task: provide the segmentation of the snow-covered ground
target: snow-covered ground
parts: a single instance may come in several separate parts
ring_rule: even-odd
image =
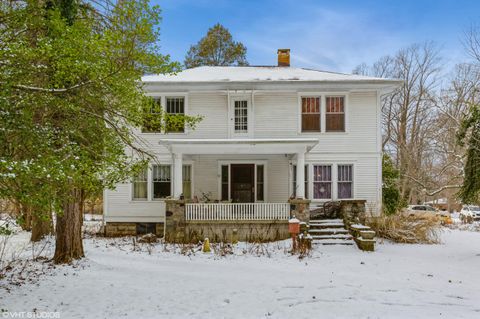
[[[438,245],[408,245],[385,243],[378,244],[376,253],[365,253],[352,246],[315,247],[312,256],[302,260],[284,253],[290,243],[281,242],[268,246],[269,255],[256,256],[255,252],[266,247],[240,244],[234,249],[234,254],[225,257],[197,252],[188,256],[177,253],[181,249],[159,244],[152,246],[145,244],[135,250],[130,239],[107,239],[91,238],[85,240],[87,258],[75,266],[57,267],[34,283],[11,287],[10,292],[0,288],[0,308],[10,312],[33,311],[59,312],[62,318],[324,318],[480,318],[480,232],[447,230],[442,233],[443,243]]]

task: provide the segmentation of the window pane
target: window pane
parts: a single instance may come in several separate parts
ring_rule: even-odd
[[[147,108],[144,113],[142,132],[161,132],[162,125],[161,124],[162,119],[161,112],[162,108],[161,103],[161,98],[154,98],[151,103]]]
[[[302,97],[302,132],[320,132],[320,97]]]
[[[164,198],[170,196],[171,196],[171,190],[170,183],[168,182],[155,182],[153,188],[154,198]]]
[[[345,182],[349,182],[353,181],[353,165],[338,165],[338,181]]]
[[[134,186],[133,197],[135,199],[147,199],[147,182],[134,182],[133,185]]]
[[[309,182],[308,165],[305,165],[305,174],[304,172],[305,180],[305,198],[307,199],[309,198],[308,194],[308,190],[309,186],[308,187]],[[296,197],[297,196],[296,191],[296,165],[293,165],[293,183],[292,187],[293,191],[293,195]]]
[[[228,165],[223,165],[222,168],[222,183],[228,183]]]
[[[353,165],[338,165],[338,198],[342,199],[343,198],[352,198],[353,196],[352,192],[353,182]]]
[[[331,191],[332,185],[331,186],[332,177],[332,173],[331,175],[332,170],[331,165],[314,165],[313,187],[314,185],[313,195],[315,199],[329,199],[332,197]]]
[[[163,198],[171,196],[171,165],[154,165],[153,168],[152,178],[153,188],[153,198]]]
[[[257,165],[257,183],[256,187],[257,191],[257,200],[261,201],[264,200],[264,166],[262,165]]]
[[[183,165],[183,174],[182,172],[183,178],[183,194],[184,198],[189,199],[193,198],[192,197],[191,181],[191,165]]]
[[[341,131],[345,131],[345,122],[344,103],[345,97],[326,97],[326,131],[329,132]]]
[[[166,97],[166,113],[168,114],[167,119],[167,132],[184,132],[184,126],[185,126],[183,118],[181,120],[176,116],[184,115],[184,97]]]
[[[313,189],[315,199],[331,199],[331,183],[318,182],[314,182],[314,191]]]
[[[345,122],[344,124],[345,119],[344,114],[328,114],[327,112],[326,117],[326,130],[327,132],[331,132],[336,131],[341,132],[345,131]]]
[[[148,172],[146,167],[145,169],[138,173],[133,179],[133,199],[141,199],[146,200],[147,198],[147,186]]]
[[[248,103],[245,99],[241,101],[234,101],[234,128],[236,133],[244,133],[248,132]]]
[[[320,114],[302,114],[302,132],[320,132]]]
[[[221,200],[226,201],[229,199],[228,189],[229,189],[228,181],[229,177],[228,176],[229,170],[229,166],[227,165],[222,165],[221,170],[221,184],[222,182],[221,189]]]

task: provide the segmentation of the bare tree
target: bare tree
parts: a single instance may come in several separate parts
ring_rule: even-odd
[[[436,93],[439,85],[440,60],[437,47],[431,42],[420,44],[415,44],[399,51],[394,56],[385,56],[368,68],[360,66],[356,71],[379,77],[399,78],[404,80],[404,85],[388,95],[382,97],[383,127],[383,148],[395,161],[397,166],[400,170],[400,189],[402,198],[410,202],[418,200],[421,189],[418,184],[411,180],[408,176],[415,176],[424,182],[428,179],[425,172],[424,159],[430,155],[433,136],[432,124],[435,118]]]

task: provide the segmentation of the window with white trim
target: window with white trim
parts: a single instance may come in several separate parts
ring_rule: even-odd
[[[326,125],[325,132],[345,132],[345,96],[326,96],[326,109],[325,118],[326,122],[325,127]]]
[[[157,199],[164,198],[171,196],[171,165],[153,165],[152,183],[153,185],[153,199]]]
[[[183,165],[183,170],[182,174],[183,178],[183,195],[185,199],[191,199],[192,197],[192,166],[190,165]]]
[[[301,132],[320,132],[321,128],[320,121],[320,97],[301,97]]]
[[[229,199],[229,165],[222,165],[221,168],[221,200],[224,201],[228,201]]]
[[[161,97],[154,97],[150,102],[144,112],[144,117],[142,131],[144,133],[154,133],[161,132],[162,128],[162,112]]]
[[[261,165],[257,164],[256,167],[256,193],[256,200],[259,201],[264,201],[264,165]]]
[[[307,199],[309,198],[308,193],[309,186],[308,188],[309,182],[308,165],[309,164],[305,165],[305,171],[304,175],[305,183],[305,199]],[[297,176],[296,165],[293,165],[292,170],[293,168],[293,188],[293,192],[292,192],[294,197],[297,197],[297,191],[296,193],[297,187]]]
[[[339,199],[346,199],[353,198],[353,165],[337,165],[337,191]]]
[[[147,188],[148,190],[148,169],[146,168],[140,172],[135,176],[134,175],[132,183],[133,189],[133,200],[147,200],[148,193]]]
[[[248,133],[248,101],[246,100],[235,100],[234,103],[234,129],[235,133]]]
[[[184,116],[185,112],[185,97],[166,97],[166,132],[171,133],[183,133],[185,130],[185,123],[183,117],[178,117],[178,115]]]
[[[332,165],[313,165],[313,199],[332,199]]]

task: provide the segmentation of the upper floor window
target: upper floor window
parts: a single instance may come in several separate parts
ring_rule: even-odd
[[[140,172],[135,176],[134,176],[132,184],[133,184],[133,199],[136,200],[147,200],[147,193],[148,175],[147,168],[146,168]]]
[[[313,199],[332,199],[332,165],[313,165]]]
[[[353,190],[352,192],[353,184],[353,165],[338,165],[338,173],[337,171],[338,179],[337,177],[338,185],[338,198],[341,199],[345,199],[352,198],[353,196]]]
[[[244,100],[238,100],[234,101],[234,129],[235,133],[247,133],[248,131],[248,101]]]
[[[185,123],[183,117],[176,117],[175,115],[185,115],[185,97],[166,97],[166,114],[167,112],[166,119],[167,119],[166,124],[166,132],[184,132],[185,128]]]
[[[147,133],[161,132],[162,128],[162,113],[161,98],[154,98],[148,106],[143,115],[144,116],[143,123],[142,132]]]
[[[326,113],[325,115],[326,119],[326,132],[345,132],[345,97],[341,96],[330,96],[326,98]]]
[[[302,113],[301,117],[302,127],[302,132],[320,132],[320,97],[302,97],[301,100],[302,105],[301,107]]]

